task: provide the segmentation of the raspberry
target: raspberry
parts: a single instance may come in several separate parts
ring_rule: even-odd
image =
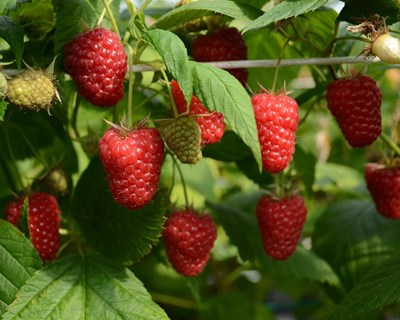
[[[301,236],[302,230],[306,219],[307,211],[302,197],[298,195],[281,199],[275,199],[269,195],[263,195],[259,201],[256,210],[258,223],[261,236],[266,254],[277,260],[282,260],[286,259],[294,253]]]
[[[394,37],[387,33],[381,35],[376,39],[374,41],[372,45],[371,52],[383,61],[392,64],[396,64],[400,63],[400,41],[398,38]]]
[[[124,78],[127,71],[127,57],[122,44],[117,34],[105,28],[96,28],[79,35],[66,45],[64,49],[64,63],[67,71],[76,83],[79,93],[83,96],[90,102],[95,105],[102,107],[110,106],[116,104],[124,96]]]
[[[296,131],[299,123],[298,106],[295,100],[289,97],[285,94],[273,94],[265,92],[253,95],[251,99],[254,111],[260,145],[261,145],[263,169],[271,173],[276,173],[285,169],[291,161],[295,148],[295,143]]]
[[[60,212],[57,200],[53,195],[42,192],[38,192],[28,195],[28,224],[30,236],[32,242],[39,255],[43,261],[52,261],[56,256],[60,247],[60,236],[59,232],[60,222]],[[6,219],[15,225],[17,225],[21,212],[25,197],[21,197],[18,201],[8,204],[6,211]]]
[[[42,70],[36,70],[28,68],[24,71],[9,81],[8,84],[6,96],[10,102],[22,109],[37,111],[50,108],[54,100],[54,98],[58,96],[56,89],[52,81],[52,75]]]
[[[8,86],[7,79],[4,73],[0,71],[0,99],[3,99],[5,96],[6,95]]]
[[[363,147],[372,144],[378,138],[381,133],[381,102],[382,96],[379,88],[373,78],[363,75],[355,77],[339,79],[334,81],[328,85],[326,97],[329,110],[335,118],[347,142],[353,147]]]
[[[200,62],[232,61],[235,60],[247,60],[247,46],[240,32],[235,27],[222,29],[214,33],[200,36],[195,39],[192,43],[192,55],[194,60]],[[248,73],[247,69],[238,68],[240,69],[227,69],[227,71],[237,78],[245,86],[248,77]]]
[[[217,236],[215,223],[210,215],[205,213],[199,215],[198,213],[190,209],[180,211],[176,211],[169,216],[165,224],[162,236],[164,241],[168,258],[174,269],[180,274],[187,276],[195,276],[202,272],[208,261],[211,249]]]
[[[150,201],[157,191],[161,170],[161,166],[164,155],[164,144],[157,129],[155,128],[140,128],[129,131],[119,130],[113,127],[107,130],[101,138],[99,142],[99,155],[107,176],[109,188],[113,197],[117,203],[129,209],[138,209],[144,206]]]
[[[400,192],[400,166],[388,167],[374,163],[368,163],[365,168],[365,178],[367,187],[375,204],[377,211],[386,218],[395,219],[400,219],[400,200],[399,196]]]
[[[205,108],[197,97],[193,95],[189,109],[189,115],[201,115],[195,118],[200,128],[201,136],[201,146],[203,147],[206,145],[215,143],[220,141],[224,133],[225,126],[224,119],[224,115],[219,112],[210,112]],[[171,89],[172,93],[177,109],[180,114],[187,112],[187,104],[183,93],[178,83],[174,80],[171,80]]]
[[[165,140],[168,147],[177,157],[181,163],[190,164],[196,164],[202,157],[200,142],[200,129],[196,121],[192,118],[188,116],[181,116],[173,120],[163,127],[162,127],[160,132],[163,139]]]

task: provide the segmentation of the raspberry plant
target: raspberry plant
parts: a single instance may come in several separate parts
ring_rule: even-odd
[[[399,132],[398,57],[400,6],[395,0],[329,2],[325,0],[279,1],[253,0],[245,4],[238,1],[145,1],[139,6],[132,0],[17,0],[0,2],[0,319],[234,319],[278,319],[281,313],[291,313],[295,319],[378,319],[399,315],[400,229],[398,209]],[[178,156],[189,146],[196,160],[187,165]],[[273,112],[264,106],[253,108],[257,98],[266,96],[273,106]],[[362,91],[342,79],[368,79]],[[34,71],[38,73],[26,81],[21,77]],[[335,94],[326,93],[339,82]],[[340,118],[332,112],[332,98]],[[198,52],[210,55],[199,59]]]

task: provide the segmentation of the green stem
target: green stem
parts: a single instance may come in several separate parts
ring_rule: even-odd
[[[172,108],[173,112],[175,118],[177,118],[179,114],[177,110],[177,109],[172,93],[169,80],[165,71],[164,68],[160,68],[160,71],[165,81],[169,95]]]
[[[284,51],[286,47],[291,39],[292,38],[287,38],[281,50],[278,60],[277,65],[275,69],[273,81],[272,86],[272,92],[275,92],[278,75],[281,61],[283,57]]]
[[[312,100],[310,101],[310,105],[307,109],[306,112],[302,118],[300,119],[299,124],[298,126],[300,127],[306,120],[311,112],[315,105],[318,101],[318,99],[314,101]]]
[[[77,122],[80,100],[76,91],[74,94],[72,102],[73,110],[71,120],[71,127],[74,133],[76,139],[80,137],[79,132],[77,128]]]
[[[175,157],[171,155],[175,165],[178,171],[181,181],[183,188],[184,195],[186,207],[189,207],[189,203],[187,191],[187,187],[184,179],[183,174],[179,165]]]
[[[129,65],[128,76],[129,80],[128,85],[128,104],[127,109],[128,107],[127,115],[128,119],[126,124],[129,130],[130,129],[132,128],[133,116],[133,85],[135,76],[134,75],[132,65],[133,67],[133,52],[132,48],[128,45],[128,67]]]
[[[383,132],[380,136],[380,137],[390,148],[397,156],[400,156],[400,150],[399,146],[384,133]]]
[[[16,128],[19,133],[28,146],[29,148],[32,152],[37,160],[43,165],[46,170],[48,167],[46,163],[41,157],[40,155],[35,149],[31,143],[28,138],[18,126],[16,126]]]
[[[142,5],[138,10],[138,12],[144,12],[144,11],[149,5],[152,1],[153,0],[146,0]]]
[[[109,18],[113,28],[114,32],[120,37],[118,27],[108,2],[107,0],[102,0],[103,4]],[[111,4],[111,1],[110,2]]]
[[[8,134],[9,133],[5,132],[5,138],[7,147],[11,158],[11,162],[16,174],[19,185],[20,185],[22,189],[24,185],[18,168],[16,162],[15,156],[11,147],[11,146]]]
[[[6,178],[11,189],[12,194],[13,193],[16,193],[19,189],[14,180],[5,160],[0,155],[0,165],[3,169],[4,174]],[[20,187],[22,187],[21,185]]]
[[[371,39],[361,37],[353,36],[345,36],[341,37],[338,37],[332,40],[334,42],[346,40],[357,40],[362,41],[368,43],[372,43],[373,41],[369,40]]]
[[[152,297],[154,301],[165,304],[173,306],[182,308],[187,309],[201,310],[202,306],[197,304],[195,301],[193,301],[164,294],[160,293],[153,292],[149,292]]]

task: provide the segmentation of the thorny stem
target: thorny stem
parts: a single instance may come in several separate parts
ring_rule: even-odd
[[[400,156],[400,150],[399,146],[384,133],[381,133],[380,137],[390,148],[397,156]]]
[[[120,37],[120,36],[117,24],[115,20],[112,12],[110,8],[109,4],[107,0],[102,0],[103,2],[103,4],[109,18],[115,33]],[[111,4],[112,0],[110,2]]]
[[[287,38],[281,50],[280,55],[278,59],[276,68],[275,69],[273,81],[272,86],[272,92],[275,92],[277,79],[278,77],[279,69],[281,61],[283,57],[284,51],[289,42],[290,42],[291,38]]]

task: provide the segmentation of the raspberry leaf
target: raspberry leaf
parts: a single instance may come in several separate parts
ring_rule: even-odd
[[[154,26],[157,28],[166,29],[174,27],[186,21],[189,21],[209,15],[214,15],[216,12],[230,17],[243,20],[250,19],[254,19],[261,15],[264,12],[248,5],[236,3],[234,1],[220,0],[218,1],[204,1],[192,2],[176,8],[165,14],[156,21]]]
[[[67,1],[61,0],[53,0],[54,11],[57,13],[59,12],[62,14],[57,15],[54,38],[55,40],[55,50],[56,54],[61,52],[66,42],[70,41],[76,35],[82,31],[82,22],[91,27],[95,27],[97,20],[103,9],[103,5],[101,1],[79,0],[71,0]],[[120,1],[113,1],[110,5],[112,11],[115,17],[119,17],[119,5]],[[103,27],[110,28],[111,24],[107,19],[104,19],[102,23]],[[67,12],[69,13],[66,15],[61,13]]]
[[[371,270],[367,272],[363,278],[349,293],[340,303],[331,316],[330,319],[347,319],[348,314],[352,316],[360,315],[365,315],[369,312],[377,310],[389,305],[394,305],[400,303],[400,297],[398,293],[400,289],[400,268],[400,252],[397,251],[397,253],[391,257],[382,261],[381,263]]]
[[[19,290],[25,283],[37,270],[41,268],[42,263],[36,251],[29,240],[16,228],[11,224],[3,220],[0,220],[0,261],[3,261],[0,265],[0,280],[2,284],[0,287],[0,316],[4,313],[6,308],[15,298]]]
[[[21,290],[17,298],[4,315],[3,320],[14,319],[21,315],[25,318],[34,320],[55,318],[64,319],[103,319],[105,314],[108,318],[141,319],[156,320],[169,319],[164,311],[152,301],[151,297],[133,273],[119,263],[100,256],[67,256],[36,273],[25,285]]]
[[[82,175],[77,185],[75,195],[72,200],[72,207],[71,214],[78,224],[86,241],[98,251],[107,256],[114,258],[130,261],[137,261],[150,252],[151,248],[158,240],[161,234],[164,221],[164,209],[161,198],[156,196],[152,201],[142,209],[132,211],[119,206],[114,200],[108,188],[106,177],[102,166],[98,157],[94,157],[85,171]]]
[[[249,24],[242,32],[246,32],[250,30],[257,29],[267,26],[272,23],[281,20],[300,15],[309,11],[313,11],[324,5],[329,0],[312,0],[294,1],[284,0],[275,5],[261,16],[256,19]]]
[[[381,217],[376,211],[372,202],[364,200],[348,200],[339,202],[332,206],[328,207],[316,224],[313,240],[313,249],[318,255],[326,260],[340,277],[345,288],[349,289],[356,285],[369,270],[384,261],[393,254],[397,252],[400,245],[400,240],[398,236],[400,229],[400,221],[394,221]]]
[[[184,44],[177,35],[169,31],[158,29],[153,29],[145,34],[144,38],[151,43],[163,59],[168,70],[177,81],[179,84],[184,94],[186,101],[191,101],[193,88],[192,83],[193,81],[186,48]]]
[[[259,194],[243,195],[245,194],[239,194],[231,198],[221,205],[209,202],[208,205],[213,208],[217,220],[223,227],[234,245],[238,246],[240,257],[245,260],[254,261],[259,262],[263,270],[285,277],[289,277],[293,276],[299,279],[306,279],[330,284],[340,288],[341,284],[339,278],[325,260],[319,257],[314,253],[308,251],[299,245],[293,255],[284,261],[276,261],[266,256],[262,247],[261,239],[259,235],[257,223],[254,216],[245,211],[251,211],[247,204],[254,203],[254,199],[259,198]]]
[[[10,46],[15,56],[18,68],[21,68],[22,55],[24,50],[24,33],[22,28],[11,18],[7,16],[0,16],[0,38],[4,39]]]
[[[256,160],[260,170],[262,166],[260,144],[258,138],[258,133],[251,101],[249,96],[244,88],[237,79],[226,71],[206,64],[190,61],[190,65],[192,69],[194,84],[194,90],[196,95],[206,107],[213,111],[218,111],[224,114],[225,121],[231,128],[243,141],[252,151],[253,155]]]

